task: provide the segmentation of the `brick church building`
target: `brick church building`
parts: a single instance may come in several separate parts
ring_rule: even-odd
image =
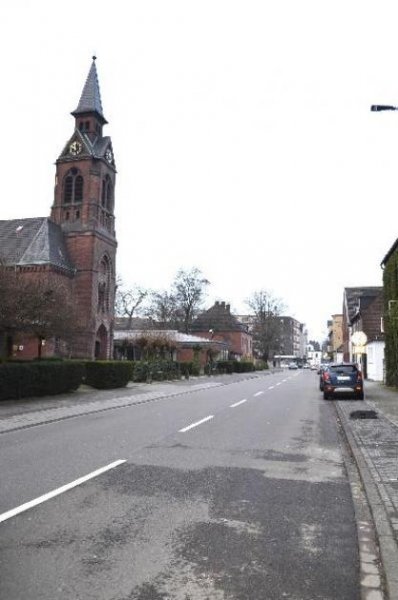
[[[114,216],[114,197],[116,170],[111,138],[103,135],[103,128],[107,124],[102,107],[95,57],[92,63],[77,108],[71,113],[74,118],[74,129],[57,160],[53,206],[49,217],[41,217],[0,221],[0,259],[6,268],[11,268],[23,276],[41,278],[50,274],[68,287],[77,302],[80,319],[83,325],[68,349],[68,355],[87,359],[99,358],[104,359],[112,357],[114,312],[116,243]],[[37,355],[36,350],[37,341],[26,338],[10,339],[6,341],[7,353],[22,358],[30,358]],[[62,354],[62,343],[46,340],[43,356]]]

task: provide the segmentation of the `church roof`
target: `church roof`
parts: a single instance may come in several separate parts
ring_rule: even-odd
[[[107,123],[103,113],[98,76],[95,61],[95,57],[93,57],[93,61],[82,92],[78,106],[71,114],[76,117],[77,115],[95,112],[103,119],[103,123]]]
[[[9,220],[0,220],[0,260],[7,266],[50,265],[73,271],[74,268],[69,258],[62,230],[57,224],[45,217],[30,218]]]

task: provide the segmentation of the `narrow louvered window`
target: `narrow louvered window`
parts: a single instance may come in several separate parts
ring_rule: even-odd
[[[73,178],[70,174],[65,178],[64,195],[64,203],[69,203],[72,201],[73,189]]]
[[[83,199],[83,178],[81,175],[77,175],[75,181],[75,188],[74,201],[77,202],[81,202]]]

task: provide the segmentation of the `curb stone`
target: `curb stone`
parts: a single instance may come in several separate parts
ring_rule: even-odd
[[[335,405],[339,419],[349,446],[356,463],[364,490],[366,495],[375,526],[380,553],[384,581],[388,600],[398,600],[398,549],[394,534],[385,506],[377,486],[364,457],[350,428],[345,414],[339,405],[336,401]],[[361,567],[361,571],[363,571],[364,556],[360,556]],[[364,598],[371,600],[369,596],[365,595]]]

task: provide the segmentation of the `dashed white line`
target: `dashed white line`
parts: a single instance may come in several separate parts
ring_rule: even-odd
[[[242,400],[237,402],[229,406],[232,408],[236,407],[246,402],[247,400],[248,399],[244,399]]]
[[[23,512],[40,504],[65,492],[97,476],[126,462],[126,460],[118,460],[110,464],[88,474],[41,496],[35,499],[21,505],[4,513],[0,514],[0,522],[5,521]]]
[[[215,417],[213,416],[215,415],[210,415],[197,422],[193,423],[186,427],[179,430],[179,432],[183,433],[193,428],[198,426],[203,423]]]
[[[256,397],[261,395],[265,392],[261,391],[260,391],[256,393],[255,392],[254,397]]]
[[[274,389],[275,386],[271,386],[267,389],[271,390]]]
[[[281,385],[282,382],[278,382],[276,385],[278,386]]]

